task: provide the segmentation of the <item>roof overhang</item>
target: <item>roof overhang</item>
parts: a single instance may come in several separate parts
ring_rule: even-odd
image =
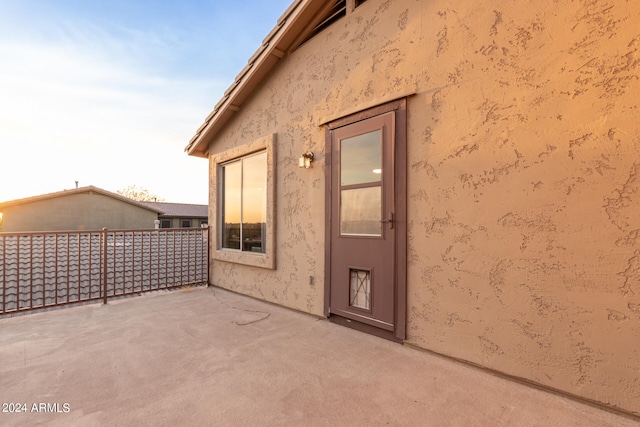
[[[242,105],[252,93],[261,83],[278,62],[301,44],[304,40],[305,35],[309,33],[323,16],[325,11],[333,6],[336,0],[295,0],[278,20],[276,27],[267,35],[259,49],[253,54],[244,68],[236,77],[233,84],[226,90],[223,96],[196,132],[185,149],[188,155],[203,157],[208,157],[209,146],[217,134],[234,115],[240,110]]]

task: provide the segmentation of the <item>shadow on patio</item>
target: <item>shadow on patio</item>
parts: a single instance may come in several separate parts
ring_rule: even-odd
[[[0,320],[0,400],[6,410],[19,404],[27,413],[0,413],[1,426],[46,425],[360,425],[513,426],[637,426],[638,422],[570,399],[513,382],[463,364],[341,327],[329,322],[216,288],[192,288],[184,290],[117,301],[104,306],[98,304]],[[35,407],[53,412],[45,413],[31,411]]]

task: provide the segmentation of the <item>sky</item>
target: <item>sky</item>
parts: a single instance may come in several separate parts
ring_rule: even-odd
[[[91,185],[114,192],[132,185],[145,189],[167,202],[206,204],[208,200],[208,160],[189,156],[183,150],[199,127],[290,4],[292,0],[247,0],[235,2],[212,0],[0,0],[0,202],[75,188]]]

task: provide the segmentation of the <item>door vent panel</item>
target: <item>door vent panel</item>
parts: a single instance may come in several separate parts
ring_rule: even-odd
[[[350,273],[350,306],[366,310],[371,310],[371,271],[367,270],[349,269]]]

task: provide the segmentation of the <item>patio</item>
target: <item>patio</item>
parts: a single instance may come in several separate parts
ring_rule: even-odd
[[[313,317],[219,289],[198,287],[114,301],[106,305],[95,304],[0,320],[0,410],[23,408],[26,412],[0,412],[0,426],[40,425],[81,426],[121,425],[369,425],[504,426],[637,426],[639,421],[548,392],[514,382],[467,365],[351,330]]]

